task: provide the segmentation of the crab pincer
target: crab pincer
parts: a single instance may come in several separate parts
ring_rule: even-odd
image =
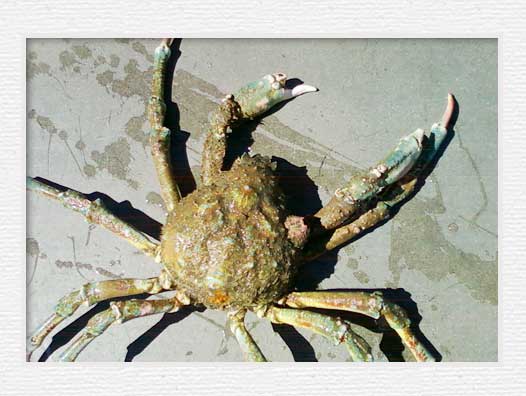
[[[303,83],[296,79],[288,80],[286,74],[282,73],[275,73],[266,75],[260,79],[248,84],[233,95],[234,100],[239,104],[243,119],[252,119],[262,115],[278,104],[310,92],[317,92],[318,88]]]
[[[384,159],[368,169],[359,172],[353,176],[345,186],[337,189],[328,204],[314,215],[319,218],[322,226],[325,230],[335,229],[354,216],[367,209],[370,204],[381,197],[386,191],[390,191],[395,185],[402,185],[420,176],[423,170],[433,159],[441,148],[447,134],[447,127],[451,121],[455,103],[453,96],[449,93],[446,110],[440,123],[434,123],[427,137],[423,129],[417,129],[412,133],[402,138],[394,149],[390,151]],[[397,203],[407,196],[408,192],[402,196],[398,196]]]

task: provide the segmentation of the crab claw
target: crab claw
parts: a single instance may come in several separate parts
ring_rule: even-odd
[[[418,160],[422,150],[422,144],[424,137],[424,131],[418,128],[415,132],[402,138],[394,149],[379,163],[363,173],[359,173],[352,177],[347,187],[336,190],[335,195],[341,199],[346,200],[350,203],[363,202],[368,200],[379,194],[381,190],[399,180],[408,173]]]
[[[419,159],[419,163],[417,164],[417,168],[422,169],[424,168],[436,157],[448,135],[450,128],[452,128],[454,113],[457,106],[455,97],[449,92],[447,99],[447,105],[440,122],[434,123],[431,127],[428,138],[424,141],[424,148],[422,154]]]
[[[310,92],[317,92],[318,88],[309,85],[304,83],[297,79],[292,79],[285,82],[284,96],[283,100],[291,99]]]
[[[315,92],[319,90],[312,86],[303,83],[297,79],[287,80],[287,76],[281,72],[264,76],[259,80],[251,83],[239,90],[234,96],[235,101],[239,104],[243,118],[252,119],[266,112],[279,103],[291,99],[309,92]]]
[[[422,146],[424,135],[424,131],[421,129],[417,129],[416,131],[401,139],[395,149],[390,152],[385,159],[378,164],[375,168],[379,173],[386,173],[385,182],[387,184],[391,184],[402,178],[416,163],[422,151]]]

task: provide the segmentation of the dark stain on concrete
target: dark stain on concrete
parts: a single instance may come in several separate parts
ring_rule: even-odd
[[[47,169],[48,175],[50,172],[50,156],[51,144],[53,136],[57,134],[57,129],[53,122],[52,122],[50,118],[37,114],[36,110],[32,109],[28,114],[28,119],[35,119],[37,123],[40,127],[42,131],[48,132],[47,158]]]
[[[151,54],[141,42],[135,41],[132,45],[132,49],[138,53],[144,56],[148,62],[153,63],[154,59],[153,55]]]
[[[150,84],[153,68],[152,66],[148,70],[144,71],[139,70],[138,63],[135,59],[130,59],[124,67],[125,77],[123,80],[114,80],[111,87],[113,92],[123,97],[129,97],[137,95],[145,99],[149,96]]]
[[[97,165],[97,170],[105,170],[118,179],[127,181],[131,188],[137,189],[139,185],[138,182],[129,178],[129,166],[132,160],[130,149],[130,145],[125,137],[121,137],[115,142],[104,147],[104,151],[102,153],[95,150],[91,152],[91,158]]]
[[[26,275],[27,285],[31,284],[33,280],[37,270],[39,258],[44,258],[48,257],[44,254],[41,254],[39,244],[37,240],[33,238],[26,238],[26,254],[33,258],[34,258],[33,268],[29,276]],[[29,269],[26,273],[29,274]]]
[[[116,55],[115,54],[111,54],[110,57],[110,63],[109,61],[110,66],[114,68],[118,67],[120,62],[120,58]]]
[[[92,57],[92,52],[85,43],[84,45],[73,45],[71,48],[77,57],[84,60],[90,57]]]
[[[90,177],[94,177],[96,174],[96,167],[90,164],[85,164],[83,167],[83,171],[86,176],[92,178]]]
[[[36,120],[40,127],[48,133],[51,134],[55,134],[57,133],[57,129],[51,119],[47,117],[39,115],[36,115]]]
[[[110,70],[97,74],[96,78],[98,83],[113,93],[123,98],[128,98],[137,96],[144,106],[144,110],[142,114],[138,116],[131,117],[125,126],[125,133],[132,139],[141,143],[145,148],[149,143],[149,137],[146,124],[147,116],[147,103],[149,95],[150,85],[153,67],[151,67],[144,71],[140,70],[136,60],[132,59],[124,66],[125,75],[124,79],[115,79],[115,73]],[[114,64],[118,66],[119,58],[114,57]]]
[[[94,272],[100,275],[113,279],[121,279],[124,274],[116,274],[101,267],[95,267],[91,264],[78,262],[75,263],[71,261],[56,260],[55,263],[56,267],[61,269],[62,268],[71,269],[75,267],[78,269],[83,269]]]
[[[101,55],[99,55],[94,63],[95,66],[102,65],[107,63],[107,61],[105,57]]]
[[[59,61],[62,66],[61,65],[61,70],[66,71],[64,70],[71,69],[74,65],[79,64],[79,63],[74,53],[70,52],[71,51],[63,50],[59,55]]]
[[[64,95],[69,99],[71,98],[67,91],[63,81],[59,80],[51,71],[52,70],[50,65],[46,63],[42,62],[37,62],[37,53],[33,51],[28,51],[26,61],[26,76],[28,80],[30,80],[39,75],[45,75],[54,80],[60,87]]]
[[[86,145],[82,140],[78,140],[75,144],[75,148],[79,150],[79,151],[83,151],[86,147]]]
[[[107,70],[102,73],[98,74],[97,74],[96,78],[98,83],[103,86],[107,88],[112,82],[113,80],[114,72],[110,71],[111,70]]]
[[[26,75],[29,80],[40,74],[44,74],[49,75],[51,68],[49,64],[42,62],[36,62],[37,55],[34,51],[29,51],[27,55],[26,66]]]
[[[125,126],[125,130],[126,134],[136,141],[140,143],[145,147],[149,144],[149,134],[145,133],[147,118],[145,113],[140,116],[136,116],[129,119]]]
[[[26,252],[29,256],[34,257],[39,255],[40,254],[40,250],[39,245],[37,240],[33,238],[26,238]]]
[[[498,295],[497,260],[484,260],[474,254],[463,252],[447,240],[435,218],[437,214],[443,213],[444,209],[442,205],[435,200],[424,200],[414,199],[407,203],[404,207],[392,221],[391,246],[391,253],[389,261],[389,267],[392,272],[394,286],[397,287],[402,269],[421,271],[429,279],[438,281],[453,275],[458,281],[469,289],[472,297],[481,302],[497,305]]]
[[[368,284],[370,279],[369,278],[369,277],[364,271],[360,270],[353,272],[354,277],[361,283],[364,284]]]
[[[156,206],[163,209],[166,213],[166,209],[165,204],[160,194],[152,191],[146,195],[146,202],[151,205]]]

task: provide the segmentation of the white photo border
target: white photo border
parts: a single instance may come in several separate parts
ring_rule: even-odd
[[[526,303],[523,298],[526,275],[521,258],[526,254],[526,208],[520,202],[526,183],[521,171],[526,163],[526,119],[523,115],[526,87],[526,26],[523,22],[526,6],[517,1],[419,1],[383,1],[352,3],[342,0],[326,2],[303,1],[214,1],[142,2],[133,4],[123,1],[26,1],[6,2],[0,6],[0,101],[2,108],[0,169],[4,172],[3,192],[0,199],[2,276],[0,280],[0,316],[2,320],[0,343],[1,393],[5,395],[31,394],[78,395],[97,393],[104,395],[162,394],[228,394],[233,396],[249,394],[282,395],[326,394],[337,391],[369,393],[388,392],[393,395],[422,394],[446,395],[455,394],[521,394],[526,387],[524,376],[525,358]],[[260,365],[241,363],[111,363],[76,364],[65,367],[51,363],[44,365],[25,363],[25,39],[36,37],[165,37],[193,37],[490,37],[499,39],[499,325],[499,363],[377,364],[371,365],[340,363],[275,363]]]

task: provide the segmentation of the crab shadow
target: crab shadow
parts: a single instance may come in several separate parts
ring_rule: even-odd
[[[166,106],[165,125],[171,132],[171,147],[170,151],[172,168],[173,173],[179,187],[182,196],[185,196],[194,191],[197,185],[189,163],[187,147],[187,142],[191,134],[187,131],[182,130],[180,124],[180,112],[177,103],[172,101],[172,93],[173,87],[172,83],[177,62],[182,54],[180,48],[182,39],[175,39],[171,46],[171,55],[168,60],[166,71],[165,84],[165,102]]]
[[[285,195],[287,207],[292,213],[302,216],[314,213],[322,207],[317,186],[308,175],[306,167],[299,167],[282,158],[272,156],[272,161],[276,163],[276,175]],[[182,195],[186,196],[196,188],[196,182],[189,164],[186,147],[186,143],[190,134],[181,130],[179,120],[180,115],[178,105],[167,99],[166,125],[172,132],[171,152],[174,172],[179,184]],[[337,263],[339,250],[351,243],[362,238],[387,222],[380,223],[336,249],[310,262],[303,267],[296,284],[297,291],[314,291],[321,282],[331,276]],[[390,361],[404,361],[402,354],[404,347],[398,334],[389,327],[383,318],[377,320],[358,314],[342,311],[331,311],[331,315],[335,314],[374,333],[382,334],[380,349]],[[99,192],[95,192],[87,195],[90,200],[100,198],[116,216],[129,223],[152,238],[159,239],[162,225],[144,213],[134,208],[129,201],[117,202],[107,195]],[[131,361],[144,350],[168,327],[182,320],[194,312],[202,312],[204,308],[194,307],[185,307],[177,312],[163,315],[157,323],[128,345],[125,361]],[[397,289],[340,289],[340,291],[381,291],[387,300],[397,303],[407,311],[415,335],[437,360],[443,359],[440,354],[420,330],[418,326],[421,320],[416,303],[411,299],[411,295],[401,287]],[[234,129],[227,137],[227,149],[223,168],[228,170],[237,157],[250,151],[250,147],[254,141],[252,136],[258,125],[264,123],[264,119],[258,118]],[[46,361],[52,353],[72,340],[74,336],[82,330],[93,316],[109,308],[109,300],[99,303],[53,336],[50,344],[40,357],[38,361]],[[318,362],[313,346],[292,326],[272,324],[272,328],[289,347],[295,361]],[[426,170],[424,176],[412,194],[394,208],[391,218],[395,217],[401,206],[415,196],[425,183],[425,179],[432,171],[453,137],[455,133],[453,129],[459,114],[459,107],[455,99],[455,108],[450,126],[450,132],[440,150]],[[171,82],[177,60],[181,56],[180,47],[181,40],[176,40],[172,46],[172,55],[168,64],[166,81]],[[62,190],[67,188],[42,178],[36,179]],[[114,299],[115,301],[150,297],[146,294],[137,296]],[[167,83],[165,89],[166,97],[171,98],[172,83]],[[272,109],[266,116],[275,112],[287,104],[284,102]],[[301,83],[300,79],[292,83]],[[326,310],[318,311],[327,314]]]

